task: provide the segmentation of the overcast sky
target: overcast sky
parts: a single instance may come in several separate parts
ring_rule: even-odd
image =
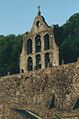
[[[32,27],[33,21],[35,17],[37,14],[37,12],[38,0],[0,0],[0,35],[17,34],[15,35],[22,34],[27,31],[30,31],[31,27]],[[68,18],[75,13],[78,13],[79,11],[79,0],[40,0],[41,10],[42,15],[43,15],[46,20],[46,23],[47,21],[48,25],[57,24],[61,25],[65,23]]]

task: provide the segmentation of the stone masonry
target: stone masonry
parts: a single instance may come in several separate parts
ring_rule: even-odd
[[[32,28],[30,32],[26,32],[24,35],[22,52],[20,56],[20,73],[15,75],[9,75],[4,77],[0,77],[0,119],[54,119],[55,117],[55,113],[58,113],[61,118],[64,119],[79,119],[79,61],[75,63],[71,64],[63,65],[59,65],[59,48],[56,42],[56,40],[54,34],[54,25],[53,28],[48,26],[43,16],[41,16],[40,7],[38,7],[38,14],[35,18]]]
[[[62,117],[62,119],[79,119],[79,104],[76,106],[75,107],[76,104],[79,100],[79,64],[78,62],[76,63],[67,65],[63,65],[55,67],[50,67],[46,69],[40,70],[35,72],[23,73],[15,75],[3,77],[0,78],[0,119],[27,119],[29,118],[25,118],[22,114],[21,116],[21,110],[29,110],[40,116],[43,119],[51,119],[55,112],[59,113],[60,117]],[[18,109],[20,110],[20,114],[14,110],[18,110]]]
[[[45,21],[44,17],[39,14],[35,17],[35,18],[32,28],[30,32],[26,32],[24,35],[23,45],[22,52],[20,58],[20,71],[28,72],[28,68],[27,70],[28,64],[28,58],[31,57],[33,61],[33,66],[32,71],[35,71],[36,70],[35,66],[36,68],[36,55],[38,55],[38,53],[41,57],[40,61],[41,67],[41,69],[45,69],[45,54],[48,53],[49,53],[49,58],[50,60],[48,66],[50,65],[54,65],[58,66],[59,64],[59,48],[56,43],[54,35],[54,25],[53,28],[48,26],[46,22]],[[40,46],[41,44],[40,48],[40,51],[36,52],[35,51],[35,46],[36,48],[35,43],[35,39],[38,35],[42,38],[39,39],[41,40],[40,43],[41,41]],[[45,50],[44,48],[45,42],[44,44],[44,39],[45,35],[48,35],[49,44],[49,48]],[[27,47],[30,47],[31,47],[31,43],[30,46],[28,46],[27,42],[30,38],[32,41],[31,41],[32,43],[32,52],[28,54],[27,53]]]

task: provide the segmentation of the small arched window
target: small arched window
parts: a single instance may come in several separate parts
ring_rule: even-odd
[[[38,53],[36,56],[36,69],[40,69],[41,67],[41,57]]]
[[[49,41],[49,35],[47,33],[44,37],[44,50],[48,50],[50,48]]]
[[[37,21],[36,24],[37,28],[41,27],[40,26],[40,21]]]
[[[41,50],[41,39],[40,35],[37,35],[35,38],[35,52],[40,52]]]
[[[29,39],[27,41],[27,54],[32,54],[32,41],[33,40]]]
[[[45,56],[45,68],[49,66],[50,60],[49,53],[46,53]]]
[[[32,57],[29,57],[27,61],[27,69],[28,71],[32,71],[33,65]]]

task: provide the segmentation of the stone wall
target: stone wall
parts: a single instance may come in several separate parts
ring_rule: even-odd
[[[40,59],[41,69],[45,69],[45,54],[48,53],[49,53],[49,57],[50,61],[48,65],[51,64],[53,66],[55,62],[56,67],[57,66],[59,65],[59,47],[56,42],[57,39],[55,39],[55,35],[54,31],[55,33],[55,28],[53,27],[54,28],[49,27],[42,16],[39,15],[37,16],[36,17],[33,24],[31,31],[27,33],[25,33],[23,39],[24,39],[23,42],[23,46],[22,51],[20,57],[20,72],[23,68],[24,72],[26,72],[27,74],[28,70],[28,62],[27,62],[29,57],[31,57],[33,62],[32,64],[31,62],[32,66],[32,71],[36,70],[36,55],[39,54],[41,58]],[[40,45],[41,43],[40,51],[38,52],[35,51],[36,46],[35,41],[36,41],[35,39],[39,34],[41,42]],[[32,52],[28,54],[27,51],[28,47],[27,49],[27,42],[30,38],[32,41]],[[45,50],[44,46],[45,46],[44,42],[44,38],[46,34],[49,36],[49,41],[48,45],[49,43],[49,48]],[[40,24],[40,27],[38,28],[36,24],[39,20]],[[30,46],[31,48],[31,45]]]
[[[64,118],[65,117],[65,113],[63,115],[62,111],[63,112],[67,112],[66,118],[71,112],[72,115],[74,111],[74,115],[78,116],[79,112],[78,109],[74,110],[73,109],[74,104],[75,106],[75,101],[79,96],[79,63],[73,63],[75,64],[64,65],[56,67],[52,67],[42,70],[43,71],[39,70],[34,72],[31,72],[27,74],[23,73],[15,75],[9,75],[5,77],[1,77],[0,80],[0,119],[22,119],[21,118],[25,119],[23,117],[19,117],[19,115],[15,117],[14,112],[13,113],[12,109],[22,109],[26,110],[27,109],[35,113],[44,119],[50,119],[51,115],[51,113],[53,113],[56,111],[60,111]],[[55,102],[53,99],[53,98],[55,98]],[[54,103],[54,105],[50,104],[52,103]],[[11,116],[14,116],[14,118],[13,117],[11,118]],[[53,100],[53,102],[51,101]],[[69,119],[71,119],[70,117]],[[73,119],[75,119],[74,117]]]

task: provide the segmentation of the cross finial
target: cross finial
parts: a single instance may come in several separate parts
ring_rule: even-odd
[[[38,10],[38,15],[42,14],[41,13],[40,8],[40,0],[38,0],[38,8],[37,6]]]

